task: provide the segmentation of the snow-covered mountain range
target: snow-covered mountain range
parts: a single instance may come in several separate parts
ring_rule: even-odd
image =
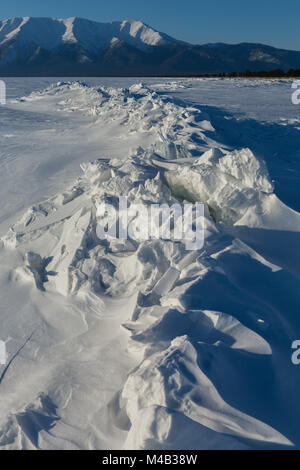
[[[54,50],[59,47],[66,45],[78,45],[85,48],[89,51],[97,52],[102,48],[108,47],[118,41],[123,41],[128,44],[141,50],[145,50],[149,46],[160,46],[168,44],[178,44],[178,41],[170,37],[151,28],[139,21],[133,20],[126,20],[121,22],[101,23],[75,17],[64,19],[42,18],[27,17],[23,18],[16,18],[5,20],[1,22],[0,35],[1,46],[12,43],[13,40],[22,45],[33,43],[47,50]]]
[[[25,17],[4,20],[0,22],[0,74],[5,75],[114,75],[182,75],[250,70],[264,70],[300,68],[300,52],[283,50],[259,44],[244,43],[236,45],[217,44],[193,45],[175,39],[148,26],[141,21],[127,20],[109,23],[101,23],[77,17],[62,19]]]

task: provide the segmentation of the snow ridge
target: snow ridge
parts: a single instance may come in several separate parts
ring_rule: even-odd
[[[85,113],[96,117],[95,125],[102,126],[118,119],[129,133],[153,133],[158,140],[148,148],[137,148],[127,159],[102,158],[92,163],[82,164],[82,176],[63,192],[29,209],[2,240],[2,256],[16,257],[15,267],[9,275],[16,289],[30,290],[37,306],[40,301],[39,328],[21,361],[37,366],[30,384],[24,379],[22,401],[11,395],[10,382],[4,383],[3,404],[9,396],[11,414],[1,414],[0,441],[1,448],[62,448],[193,449],[197,448],[232,449],[289,447],[293,445],[283,424],[285,414],[292,423],[294,402],[287,390],[291,405],[289,411],[279,403],[275,385],[290,382],[292,374],[286,367],[284,352],[294,327],[297,309],[293,287],[297,280],[288,267],[273,263],[233,233],[235,228],[263,226],[266,215],[275,221],[280,210],[282,227],[291,220],[299,227],[299,215],[282,204],[275,195],[265,164],[249,149],[231,150],[217,143],[217,136],[206,113],[163,97],[140,83],[127,89],[93,88],[80,83],[61,83],[23,99],[21,103],[30,104],[46,102],[59,112]],[[115,239],[99,240],[96,230],[98,207],[105,202],[116,206],[118,197],[127,194],[129,204],[167,204],[199,201],[205,204],[205,247],[188,253],[182,241],[163,240]],[[283,315],[280,299],[283,291],[291,300],[288,316]],[[264,382],[264,371],[273,372],[273,360],[277,364],[271,385]],[[259,369],[261,374],[244,377],[243,370]],[[22,362],[14,367],[21,373]]]

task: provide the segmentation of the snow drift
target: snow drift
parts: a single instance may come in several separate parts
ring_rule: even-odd
[[[218,144],[218,137],[206,114],[163,97],[140,84],[126,89],[97,89],[67,82],[24,98],[20,104],[50,106],[57,111],[91,113],[95,118],[95,126],[104,126],[119,119],[128,133],[150,133],[156,137],[148,149],[138,148],[127,158],[102,158],[92,163],[82,163],[82,176],[63,192],[30,208],[0,241],[4,268],[1,276],[9,294],[18,293],[10,307],[20,312],[17,330],[9,314],[4,316],[4,328],[10,338],[7,344],[17,346],[13,362],[0,378],[2,391],[0,441],[2,448],[48,449],[53,448],[198,449],[286,448],[299,445],[298,424],[293,408],[298,405],[294,390],[300,385],[288,358],[290,343],[299,329],[297,298],[299,282],[290,264],[277,258],[271,248],[265,257],[262,240],[257,251],[252,247],[251,228],[275,224],[278,213],[299,232],[299,215],[280,202],[273,190],[265,163],[256,157],[250,149],[232,150]],[[98,208],[104,201],[116,206],[119,196],[127,195],[129,203],[158,204],[191,201],[205,203],[205,247],[188,253],[182,241],[121,239],[99,240],[96,232]],[[235,234],[239,227],[248,228],[248,232]]]

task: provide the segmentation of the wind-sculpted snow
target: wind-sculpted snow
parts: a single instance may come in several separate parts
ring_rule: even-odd
[[[300,231],[299,215],[283,204],[276,196],[264,162],[249,149],[231,150],[220,143],[206,113],[161,96],[140,84],[127,89],[92,88],[76,83],[65,83],[28,96],[24,103],[46,102],[60,112],[79,112],[96,116],[93,126],[104,126],[119,119],[128,133],[153,133],[154,139],[148,148],[138,147],[129,157],[105,158],[82,164],[82,175],[65,191],[31,207],[2,239],[1,255],[10,275],[5,274],[8,291],[18,293],[11,308],[20,311],[18,329],[12,329],[9,316],[3,321],[17,348],[17,355],[0,379],[1,395],[0,445],[5,449],[79,449],[119,448],[132,449],[242,449],[299,446],[296,390],[300,385],[289,357],[291,342],[300,331],[298,308],[299,279],[292,258],[280,257],[275,245],[263,241],[269,226],[282,243],[291,243],[290,230]],[[98,238],[99,208],[105,203],[117,208],[119,196],[126,196],[129,205],[203,203],[205,207],[205,243],[202,249],[188,251],[183,240]],[[276,229],[280,217],[281,230]]]
[[[194,107],[190,107],[161,96],[151,89],[140,83],[127,88],[90,87],[80,82],[60,82],[51,86],[42,92],[34,92],[30,95],[21,99],[21,101],[29,102],[42,101],[63,112],[78,112],[87,115],[99,117],[98,124],[118,122],[124,127],[129,135],[141,133],[154,133],[155,137],[156,150],[163,144],[170,146],[178,145],[187,147],[182,157],[200,155],[201,151],[213,147],[217,147],[221,145],[216,141],[217,137],[206,113]],[[172,152],[170,157],[174,158]]]

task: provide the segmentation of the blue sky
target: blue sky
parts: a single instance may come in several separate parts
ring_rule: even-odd
[[[2,19],[18,16],[41,16],[62,17],[79,16],[104,22],[109,21],[135,18],[143,21],[157,29],[180,39],[199,44],[209,42],[226,42],[230,43],[245,42],[258,42],[285,48],[300,50],[299,22],[300,18],[300,0],[145,0],[20,0],[2,1],[0,14]]]

